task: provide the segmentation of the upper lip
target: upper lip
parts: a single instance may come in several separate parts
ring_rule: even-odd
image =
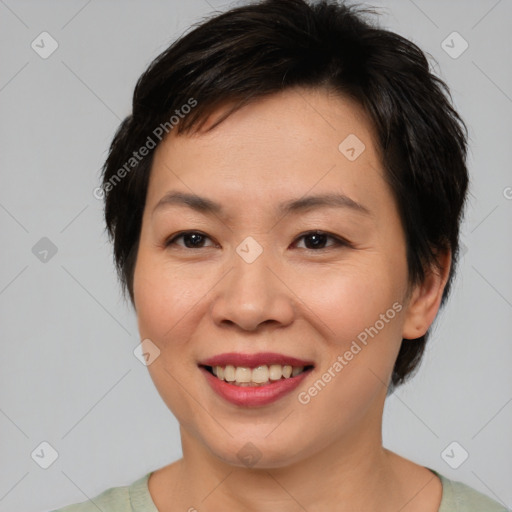
[[[293,357],[278,353],[268,352],[263,352],[252,354],[246,353],[233,352],[220,354],[198,362],[200,366],[224,366],[231,365],[239,367],[245,367],[254,368],[263,365],[277,364],[284,365],[290,365],[295,367],[308,366],[312,366],[314,362]]]

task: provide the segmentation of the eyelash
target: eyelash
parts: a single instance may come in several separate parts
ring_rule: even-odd
[[[304,248],[304,250],[315,252],[323,251],[336,248],[337,247],[352,247],[351,243],[344,239],[323,231],[316,230],[312,231],[309,231],[298,236],[296,240],[298,240],[314,235],[321,235],[334,240],[335,244],[330,246],[318,249],[314,249]],[[207,235],[199,231],[184,231],[175,235],[165,242],[165,247],[169,247],[176,244],[176,240],[186,235],[197,234],[211,240]],[[204,247],[191,248],[182,246],[180,246],[182,249],[193,250],[203,249]]]

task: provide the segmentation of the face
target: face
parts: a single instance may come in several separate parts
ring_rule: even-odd
[[[257,449],[259,467],[278,467],[297,462],[329,447],[380,434],[380,422],[386,389],[408,320],[405,298],[408,289],[405,238],[395,202],[385,181],[371,126],[358,105],[324,90],[295,90],[277,94],[253,103],[234,113],[209,133],[170,136],[157,148],[148,189],[134,276],[134,299],[141,339],[149,339],[161,353],[147,368],[162,398],[181,424],[181,432],[216,459],[238,466],[244,465],[238,455],[250,441]],[[220,354],[219,367],[233,363],[238,380],[270,379],[267,384],[247,387],[222,381],[202,365]],[[201,197],[217,204],[219,209],[196,208],[168,195],[177,192]],[[301,199],[334,194],[339,198],[326,204],[311,200],[283,208]],[[286,366],[301,367],[301,360],[307,371],[286,379]],[[262,367],[255,373],[245,369],[279,363],[268,375]],[[232,370],[222,369],[226,379]]]

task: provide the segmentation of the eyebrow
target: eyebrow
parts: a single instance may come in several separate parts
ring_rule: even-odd
[[[372,216],[371,212],[367,207],[345,195],[340,193],[327,193],[319,195],[307,196],[282,202],[277,207],[277,213],[283,215],[303,212],[318,208],[327,207],[346,208],[365,215]],[[210,199],[193,194],[176,191],[168,191],[157,203],[153,210],[153,214],[158,210],[168,206],[175,205],[186,206],[201,213],[212,215],[216,215],[226,218],[226,213],[222,205]]]

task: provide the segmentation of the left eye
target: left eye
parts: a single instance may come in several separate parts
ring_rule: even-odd
[[[310,241],[310,247],[303,247],[308,250],[320,250],[338,246],[348,246],[349,243],[333,235],[319,231],[313,231],[300,235],[296,240],[306,239]],[[203,244],[205,240],[212,240],[207,236],[200,232],[192,231],[183,232],[173,237],[164,244],[167,246],[177,245],[182,246],[181,244],[176,244],[176,240],[183,238],[185,244],[185,248],[193,248],[197,249],[203,248]],[[327,239],[331,239],[335,242],[329,246],[324,247]]]
[[[309,244],[313,247],[305,247],[306,249],[311,250],[325,249],[325,248],[348,245],[348,243],[335,236],[319,231],[315,231],[313,232],[307,233],[300,236],[297,240],[303,239],[309,239],[312,243]],[[326,239],[330,239],[334,241],[333,245],[326,247],[319,247],[324,245]]]

